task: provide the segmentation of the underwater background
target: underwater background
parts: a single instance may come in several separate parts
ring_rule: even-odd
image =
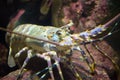
[[[75,24],[74,29],[73,27],[75,33],[81,32],[92,29],[97,25],[102,24],[104,24],[110,20],[115,16],[120,13],[120,1],[118,0],[55,0],[48,0],[50,4],[44,6],[45,1],[48,1],[46,0],[0,0],[0,27],[11,29],[14,27],[18,26],[18,25],[27,23],[41,25],[47,26],[48,25],[58,27],[62,26],[68,23],[68,20],[73,20],[74,24]],[[9,50],[9,46],[7,42],[6,44],[5,36],[6,32],[0,30],[0,77],[1,79],[0,80],[13,80],[14,78],[14,74],[18,73],[18,66],[16,66],[12,68],[9,67],[7,63],[7,59]],[[102,69],[98,69],[98,73],[102,74],[100,75],[98,76],[94,76],[94,78],[90,78],[86,76],[87,74],[83,70],[82,74],[83,72],[83,80],[119,80],[120,78],[118,78],[117,74],[116,74],[114,69],[110,62],[110,61],[107,60],[106,57],[96,57],[101,55],[98,54],[94,54],[96,62],[98,59],[99,64],[103,65],[102,67],[104,68],[103,73],[102,73]],[[112,57],[113,59],[117,60],[119,67],[120,59],[120,31],[119,31],[108,37],[102,42],[98,43],[99,47],[100,45],[102,49],[108,53],[108,55]],[[73,74],[70,74],[69,69],[65,67],[65,69],[63,66],[63,72],[66,77],[66,75],[69,76],[64,79],[74,80]],[[36,62],[35,62],[34,66],[31,67],[32,63],[29,63],[28,68],[28,69],[33,70],[36,68],[40,69],[41,66],[37,66],[40,60],[33,59],[31,62],[38,61]],[[93,53],[97,51],[92,47],[90,46],[92,45],[88,45],[88,49]],[[115,30],[119,30],[120,28],[120,18],[117,22],[117,26]],[[79,61],[76,61],[75,66],[82,64],[82,66],[87,66],[81,63],[80,63],[77,65],[76,63]],[[46,66],[44,59],[40,64],[44,64],[43,66]],[[79,55],[74,55],[74,57],[77,57]],[[78,69],[78,72],[82,70],[80,69]],[[56,78],[58,75],[59,74],[56,74]],[[43,9],[42,11],[42,8],[45,8],[45,10]],[[53,1],[51,4],[50,1]],[[85,76],[84,73],[86,74]],[[55,79],[58,80],[60,79]],[[11,77],[12,75],[12,79]]]

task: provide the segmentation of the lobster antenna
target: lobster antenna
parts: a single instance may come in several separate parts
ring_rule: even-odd
[[[73,21],[71,19],[69,23],[65,25],[60,27],[61,29],[66,28],[68,28],[74,25]]]
[[[33,39],[40,41],[42,41],[52,44],[59,46],[61,45],[59,43],[48,40],[43,39],[39,38],[37,38],[27,35],[15,32],[11,31],[11,30],[0,27],[0,30],[14,34],[22,36]]]
[[[115,22],[115,24],[110,32],[112,33],[117,32],[118,32],[118,30],[114,31],[116,27],[117,27],[120,22],[119,20],[116,24]]]
[[[119,19],[120,21],[120,13],[118,14],[113,18],[111,20],[104,24],[104,28],[105,27],[109,26],[114,23]]]
[[[108,32],[108,34],[100,38],[100,40],[102,40],[105,39],[107,37],[120,31],[120,29],[117,30],[114,29],[118,26],[119,23],[120,23],[120,20],[119,21],[117,21],[120,18],[120,13],[111,20],[110,21],[103,25],[106,27],[112,24],[112,23],[115,23],[115,25],[113,26],[113,28],[110,30],[110,32]],[[117,21],[117,22],[116,21]],[[116,22],[116,23],[115,22]],[[115,31],[114,31],[115,30]]]
[[[118,30],[114,31],[114,30],[118,25],[119,21],[120,23],[120,13],[117,15],[109,21],[103,25],[105,27],[103,28],[108,28],[108,26],[109,26],[115,23],[111,31],[106,35],[100,38],[92,40],[93,41],[89,41],[82,43],[84,42],[79,43],[81,44],[79,45],[88,44],[92,42],[95,42],[100,41],[113,34],[120,31],[120,30]],[[119,20],[116,24],[115,22],[118,20]]]

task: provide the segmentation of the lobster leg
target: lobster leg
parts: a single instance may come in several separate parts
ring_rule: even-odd
[[[20,65],[18,59],[18,56],[19,58],[22,53],[23,52],[29,49],[27,48],[29,47],[25,47],[19,51],[15,56],[16,59],[17,57],[16,61],[18,62],[18,66],[21,67],[21,63]]]
[[[29,47],[25,47],[19,51],[15,56],[17,59],[21,54],[21,53],[29,49],[27,48]]]
[[[37,54],[37,56],[42,58],[45,59],[48,62],[49,73],[50,73],[52,80],[54,80],[54,75],[53,75],[53,71],[52,71],[51,57],[50,56],[52,56],[53,59],[55,60],[55,62],[54,65],[56,65],[60,75],[60,74],[61,80],[64,80],[61,68],[59,63],[60,62],[60,58],[57,55],[55,51],[51,51],[46,53],[44,53],[42,55],[41,54]],[[49,56],[49,55],[51,55]]]
[[[73,63],[69,63],[71,64],[69,65],[71,70],[73,71],[73,73],[77,79],[78,80],[84,80],[82,78],[77,71],[74,66]]]
[[[53,73],[52,67],[51,66],[52,66],[51,59],[49,56],[44,57],[46,58],[48,65],[49,68],[50,66],[49,70],[49,72],[51,76],[52,80],[55,80]]]
[[[112,58],[108,56],[107,53],[103,52],[97,44],[93,43],[92,44],[94,47],[96,49],[103,55],[109,59],[112,63],[114,66],[116,70],[116,71],[120,71],[120,69],[116,62],[112,59],[110,59]]]
[[[91,64],[86,56],[84,51],[78,46],[74,46],[73,50],[77,50],[81,52],[82,56],[85,60],[90,69],[91,74],[94,74],[95,70],[92,64]]]
[[[95,64],[96,64],[93,57],[90,52],[87,48],[86,44],[83,44],[84,47],[92,60],[93,63],[91,65],[91,69],[94,73],[95,69]]]
[[[50,76],[51,76],[52,80],[55,80],[53,73],[52,67],[50,66],[52,66],[51,59],[51,57],[47,54],[49,53],[43,53],[42,55],[40,54],[36,54],[37,56],[46,60],[48,64]]]
[[[28,50],[27,55],[27,57],[24,62],[22,66],[18,76],[17,79],[18,80],[20,79],[18,78],[20,78],[23,71],[29,60],[32,56],[32,50]],[[24,49],[25,51],[25,48],[20,51],[21,53]],[[19,54],[19,53],[18,52],[18,54]]]
[[[56,65],[59,72],[59,74],[61,78],[61,80],[64,80],[61,68],[59,63],[60,61],[60,59],[57,55],[55,51],[52,51],[47,53],[53,56],[52,57],[55,61],[55,65]]]

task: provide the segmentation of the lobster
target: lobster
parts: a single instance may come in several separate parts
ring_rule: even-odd
[[[52,70],[54,65],[57,67],[61,80],[65,80],[64,79],[60,65],[60,62],[66,63],[64,62],[70,62],[72,67],[71,59],[70,58],[73,53],[74,50],[76,50],[80,52],[82,56],[85,60],[89,67],[91,74],[95,72],[95,63],[93,58],[89,52],[88,50],[87,50],[93,62],[91,63],[86,56],[86,54],[84,50],[80,47],[80,45],[84,45],[85,47],[85,44],[93,43],[93,46],[105,56],[113,63],[114,67],[118,70],[120,70],[116,62],[99,49],[99,47],[98,46],[94,44],[94,42],[102,40],[113,33],[110,32],[106,35],[100,38],[96,39],[95,37],[103,32],[107,30],[108,26],[114,23],[120,18],[120,14],[119,14],[116,16],[105,24],[104,25],[100,25],[97,27],[93,29],[88,31],[88,30],[84,32],[71,34],[70,28],[73,24],[74,25],[71,20],[69,24],[68,24],[59,28],[54,27],[50,26],[40,26],[33,24],[23,24],[18,26],[12,31],[6,29],[0,28],[0,30],[3,30],[9,32],[7,33],[11,33],[10,42],[10,47],[8,59],[8,64],[11,68],[12,67],[16,65],[16,61],[15,58],[18,58],[23,52],[27,51],[27,56],[23,63],[22,67],[21,65],[21,70],[19,74],[19,75],[21,75],[25,67],[28,63],[29,60],[34,56],[36,56],[42,58],[47,61],[48,65],[49,66],[45,69],[48,69],[52,80],[55,80],[53,72],[53,70]],[[81,76],[77,73],[77,71],[72,68],[73,71],[75,75],[78,80],[82,80]],[[51,59],[55,61],[52,65],[51,60]],[[46,75],[44,75],[40,77],[42,78]],[[17,79],[18,80],[20,79],[20,76]]]

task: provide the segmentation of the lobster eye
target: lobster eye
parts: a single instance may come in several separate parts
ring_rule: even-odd
[[[61,31],[57,31],[56,33],[57,35],[61,35]]]

